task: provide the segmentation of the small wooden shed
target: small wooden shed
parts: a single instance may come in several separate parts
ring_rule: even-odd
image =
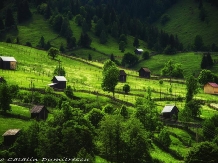
[[[0,68],[2,69],[15,70],[16,68],[16,64],[17,62],[14,57],[2,56],[0,56]]]
[[[135,51],[135,54],[142,54],[143,53],[143,49],[135,49],[134,53]]]
[[[31,112],[31,118],[39,120],[46,120],[48,116],[49,111],[47,109],[44,105],[37,105],[33,106],[33,107],[30,112]]]
[[[4,145],[8,146],[12,145],[15,141],[17,137],[20,130],[21,129],[11,129],[7,130],[2,136],[4,137],[4,143],[3,141]]]
[[[208,82],[208,83],[204,85],[204,93],[213,94],[218,94],[218,84],[210,82]]]
[[[66,83],[67,81],[65,77],[63,76],[54,76],[52,80],[51,79],[52,83],[48,85],[52,87],[55,89],[65,89],[66,87]]]
[[[173,118],[177,120],[178,119],[178,115],[179,111],[177,107],[174,105],[165,105],[165,106],[162,111],[161,113],[163,118],[168,119],[169,119]]]
[[[124,70],[120,70],[119,81],[122,82],[126,82],[126,79],[127,75],[125,71]]]
[[[139,73],[139,77],[148,78],[150,78],[151,71],[147,68],[142,68],[144,67],[140,68],[138,71]]]

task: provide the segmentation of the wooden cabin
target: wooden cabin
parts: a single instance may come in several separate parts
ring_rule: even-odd
[[[120,70],[119,81],[122,82],[126,82],[126,79],[127,75],[125,71],[124,70]]]
[[[11,70],[15,70],[16,68],[17,61],[16,61],[14,57],[2,56],[0,56],[0,68],[2,69]]]
[[[137,54],[139,55],[143,53],[143,49],[135,49],[134,53],[135,51],[135,54]]]
[[[151,71],[147,68],[141,68],[137,71],[139,72],[139,77],[148,78],[150,78]]]
[[[208,82],[208,83],[204,85],[204,93],[211,94],[218,94],[218,84],[210,82]]]
[[[65,89],[66,87],[66,83],[67,81],[65,77],[63,76],[54,76],[52,80],[51,79],[52,83],[48,85],[55,89]]]
[[[174,105],[166,105],[163,109],[161,113],[162,117],[166,119],[172,119],[173,118],[175,120],[179,119],[178,118],[178,112],[179,112],[178,108]]]
[[[44,105],[37,105],[33,106],[33,107],[30,112],[31,112],[31,118],[39,120],[46,120],[48,116],[49,111],[47,109]]]
[[[2,136],[4,137],[4,143],[3,141],[4,145],[9,146],[10,146],[15,142],[17,137],[20,130],[21,129],[11,129],[7,130]]]

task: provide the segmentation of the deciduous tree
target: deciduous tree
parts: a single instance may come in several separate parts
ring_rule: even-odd
[[[57,48],[51,47],[48,51],[48,56],[52,57],[52,59],[55,59],[60,53],[60,52]]]

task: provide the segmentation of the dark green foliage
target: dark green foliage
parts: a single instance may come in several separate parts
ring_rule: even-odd
[[[202,142],[191,148],[191,149],[188,154],[185,158],[185,163],[200,163],[207,162],[214,163],[218,162],[218,156],[217,158],[218,149],[217,145],[211,142],[205,141],[207,142]]]
[[[126,45],[124,41],[121,41],[119,44],[119,50],[122,52],[126,51],[125,50]]]
[[[203,85],[207,84],[209,82],[213,82],[215,77],[213,73],[209,70],[207,70],[203,69],[200,73],[198,77],[198,82]]]
[[[72,98],[73,98],[73,94],[74,96],[73,91],[73,90],[71,86],[68,85],[66,89],[64,90],[64,94],[65,93],[67,97]]]
[[[82,29],[83,33],[85,33],[89,31],[90,30],[88,25],[86,21],[86,19],[84,19],[82,23]]]
[[[75,16],[75,21],[79,27],[80,26],[81,26],[83,22],[83,18],[82,15],[79,14]]]
[[[119,42],[123,42],[122,41],[125,43],[126,46],[127,42],[127,38],[125,34],[121,34],[119,38]]]
[[[199,17],[201,21],[205,21],[206,17],[207,17],[207,13],[204,7],[201,7],[200,10]]]
[[[139,42],[138,37],[135,37],[134,39],[133,46],[137,48],[139,47]]]
[[[127,95],[130,91],[130,86],[127,84],[126,83],[123,87],[123,90]]]
[[[12,43],[12,41],[10,37],[6,39],[6,43]]]
[[[187,103],[192,100],[195,94],[197,94],[198,90],[198,80],[193,76],[189,76],[186,80],[186,87],[187,91],[186,96],[186,103]]]
[[[29,8],[29,5],[27,0],[23,0],[25,1],[21,1],[18,6],[17,13],[17,19],[19,23],[21,23],[31,18],[32,14]]]
[[[48,51],[48,56],[49,56],[53,59],[55,59],[60,53],[60,52],[57,48],[51,47]]]
[[[164,25],[169,21],[170,21],[170,18],[168,14],[165,14],[161,16],[161,24]]]
[[[122,105],[122,108],[121,106],[119,114],[123,116],[124,118],[128,118],[129,116],[128,108],[124,105]]]
[[[188,101],[185,106],[185,110],[186,109],[190,110],[187,112],[191,113],[187,116],[196,117],[197,117],[201,115],[201,109],[200,111],[201,106],[201,103],[199,101],[195,100],[191,99],[193,100]]]
[[[171,83],[171,78],[173,77],[177,78],[181,78],[185,77],[183,75],[183,70],[181,66],[181,64],[175,63],[174,64],[172,60],[170,60],[166,63],[165,64],[165,65],[163,69],[161,69],[161,76],[170,77],[170,81]]]
[[[26,42],[26,44],[24,45],[31,47],[32,47],[32,46],[31,42]]]
[[[55,31],[59,33],[61,30],[62,25],[63,21],[63,19],[62,15],[58,14],[57,15],[53,15],[50,19],[49,21],[52,27]]]
[[[128,52],[129,53],[125,53],[122,59],[122,63],[120,63],[124,66],[129,66],[129,67],[133,66],[138,63],[138,59],[139,60],[137,56],[133,54]]]
[[[50,41],[47,41],[47,42],[44,47],[45,50],[49,50],[51,47]]]
[[[158,113],[154,102],[151,98],[151,90],[148,86],[146,97],[145,95],[145,98],[140,98],[136,99],[136,109],[135,114],[134,116],[139,119],[142,124],[143,124],[144,128],[148,131],[153,131],[157,130],[160,126],[161,125],[159,117],[159,113]]]
[[[212,140],[214,137],[216,133],[214,132],[215,130],[215,126],[212,120],[210,119],[206,119],[203,124],[203,136],[204,136],[206,140]]]
[[[91,61],[92,61],[92,57],[90,53],[88,56],[88,60]]]
[[[55,108],[57,106],[58,102],[58,98],[53,95],[47,94],[43,96],[42,100],[42,104],[43,104],[48,107],[52,107]]]
[[[44,49],[45,45],[45,41],[44,36],[41,36],[40,40],[38,44],[38,48],[39,47]]]
[[[10,111],[11,109],[10,105],[12,101],[13,94],[10,93],[10,86],[5,83],[0,83],[0,113],[1,111],[4,115],[7,111]]]
[[[67,37],[67,48],[70,49],[74,48],[76,45],[76,38],[74,37]]]
[[[59,50],[62,54],[65,50],[63,43],[61,43]]]
[[[91,44],[92,40],[91,39],[87,33],[83,34],[85,33],[81,33],[80,38],[78,42],[78,45],[85,48],[89,48]]]
[[[72,32],[69,21],[67,18],[63,18],[60,32],[60,35],[66,38],[69,37],[73,36],[72,35]]]
[[[52,14],[51,9],[49,3],[48,3],[45,8],[43,15],[45,19],[49,19],[50,18]]]
[[[105,31],[106,30],[102,30],[100,36],[100,42],[101,44],[105,44],[107,41],[107,35]]]
[[[11,9],[9,8],[8,7],[6,14],[5,23],[5,27],[8,28],[12,27],[12,26],[16,25],[15,22],[13,14]]]
[[[212,67],[213,65],[213,61],[211,56],[210,53],[206,53],[205,55],[204,53],[202,58],[201,65],[201,69],[207,69]]]
[[[96,26],[95,27],[95,34],[96,36],[100,36],[103,29],[104,30],[105,29],[105,25],[103,19],[99,19],[97,22]]]
[[[142,55],[142,57],[145,61],[146,60],[150,58],[149,52],[148,51],[144,51]]]
[[[5,28],[5,26],[2,18],[0,18],[0,34]]]
[[[104,115],[100,109],[93,108],[87,115],[87,116],[89,120],[93,126],[97,127],[99,123],[102,119],[104,116]]]
[[[123,117],[119,115],[106,115],[104,119],[100,122],[100,125],[98,133],[98,137],[100,142],[98,146],[101,152],[107,160],[115,162],[138,163],[152,162],[152,159],[149,153],[150,143],[149,145],[148,137],[148,133],[144,130],[142,125],[139,120],[132,118],[127,121],[124,121]]]
[[[114,62],[115,62],[115,59],[113,54],[110,55],[110,60]]]
[[[194,40],[194,49],[197,51],[203,50],[204,45],[202,37],[199,35],[197,35]]]
[[[114,110],[113,106],[109,104],[108,103],[105,107],[104,105],[103,112],[109,114],[113,114]]]
[[[168,132],[164,127],[160,132],[158,136],[158,139],[159,141],[164,147],[169,148],[169,147],[171,143],[171,141],[170,136]]]
[[[101,86],[104,92],[105,91],[112,92],[113,94],[113,96],[114,98],[115,88],[118,83],[119,71],[119,69],[115,66],[110,66],[103,74],[103,78]]]
[[[53,73],[54,76],[65,76],[66,75],[66,71],[65,71],[64,67],[59,66],[61,67],[57,66],[56,67]]]
[[[167,45],[165,49],[164,48],[164,53],[167,54],[175,54],[176,53],[176,49],[171,46],[172,45]]]

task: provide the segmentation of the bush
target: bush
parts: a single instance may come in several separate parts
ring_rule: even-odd
[[[26,42],[26,44],[24,45],[31,47],[32,47],[32,44],[30,42]]]

